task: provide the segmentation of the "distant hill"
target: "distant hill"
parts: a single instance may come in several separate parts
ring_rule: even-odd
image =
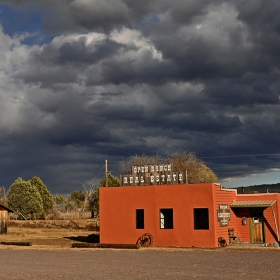
[[[268,193],[266,192],[273,193],[280,193],[280,183],[275,183],[277,184],[269,184],[255,185],[244,187],[244,192],[245,194],[258,193]],[[237,193],[240,194],[242,193],[242,187],[239,187],[235,189],[237,189]]]

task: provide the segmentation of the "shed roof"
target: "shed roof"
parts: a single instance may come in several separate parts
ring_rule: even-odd
[[[8,211],[9,212],[15,212],[9,208],[8,207],[1,204],[0,205],[0,210],[3,209]]]
[[[277,200],[234,200],[230,205],[231,208],[237,208],[254,207],[268,207],[273,205],[276,201]]]

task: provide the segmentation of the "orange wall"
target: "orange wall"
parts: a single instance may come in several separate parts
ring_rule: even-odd
[[[237,223],[235,228],[236,230],[236,234],[239,235],[242,241],[250,243],[250,220],[251,210],[248,208],[236,208],[232,211],[235,213]],[[246,217],[247,224],[245,225],[246,226],[242,225],[242,217]]]
[[[236,216],[230,207],[230,205],[236,198],[237,192],[236,190],[224,189],[219,185],[215,185],[215,209],[217,210],[219,206],[219,204],[227,204],[229,209],[230,209],[230,217],[229,224],[230,225],[221,227],[219,222],[216,218],[216,229],[217,227],[216,234],[216,240],[218,240],[218,237],[222,237],[228,242],[229,242],[228,233],[228,229],[230,228],[234,228],[235,230],[235,234],[237,235],[239,234],[237,230],[236,231],[237,222],[237,218]]]
[[[218,247],[217,240],[220,235],[227,237],[227,231],[228,227],[221,228],[217,220],[217,214],[218,204],[225,204],[225,200],[229,205],[234,200],[236,193],[234,192],[220,190],[220,186],[213,184],[194,184],[190,185],[171,185],[149,186],[118,187],[114,188],[100,188],[100,243],[131,244],[135,244],[138,238],[143,234],[147,232],[153,235],[154,239],[153,246],[214,247]],[[194,230],[193,208],[209,208],[209,230]],[[161,208],[173,208],[173,229],[160,229],[160,221],[159,212]],[[136,209],[144,209],[145,213],[145,229],[136,229]],[[235,223],[232,216],[232,223]]]
[[[276,226],[273,214],[272,208],[270,207],[268,207],[265,211],[265,215],[264,213],[265,219],[266,233],[267,243],[274,243],[277,239],[277,233]],[[275,215],[276,215],[276,205],[273,205],[273,207]]]
[[[142,186],[107,188],[100,188],[100,243],[134,244],[141,235],[147,232],[153,235],[154,239],[153,246],[214,247],[218,246],[217,241],[218,237],[224,237],[228,243],[228,228],[234,228],[236,235],[240,235],[241,239],[245,242],[250,242],[250,208],[238,208],[230,209],[230,204],[235,200],[277,200],[273,207],[278,228],[279,235],[280,215],[279,209],[280,201],[280,194],[247,194],[237,195],[235,190],[221,189],[221,186],[217,184],[194,184],[190,185],[172,185],[150,186]],[[271,243],[277,241],[277,229],[272,209],[273,208],[269,207],[264,210],[265,222],[266,242]],[[194,230],[193,208],[209,208],[209,230]],[[160,229],[160,220],[159,213],[161,208],[173,208],[173,229]],[[229,225],[225,227],[221,227],[217,217],[217,210],[220,204],[227,204],[230,210],[230,218]],[[145,229],[136,229],[136,209],[144,209],[145,213]],[[247,216],[247,225],[243,227],[242,222],[242,216]]]

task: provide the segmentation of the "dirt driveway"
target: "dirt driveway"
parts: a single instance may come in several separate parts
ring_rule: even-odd
[[[261,250],[243,249],[236,250],[222,249],[211,250],[189,249],[142,249],[137,250],[83,249],[68,249],[52,250],[28,248],[29,249],[19,249],[14,247],[0,249],[1,274],[0,275],[0,280],[53,279],[65,279],[69,280],[86,279],[228,279],[232,280],[243,279],[280,279],[280,273],[279,263],[280,259],[280,250],[272,250],[269,248]]]
[[[33,228],[27,228],[22,225],[18,227],[9,227],[9,234],[0,236],[0,242],[31,242],[33,246],[27,247],[10,246],[0,244],[0,261],[1,265],[0,280],[34,280],[63,279],[67,280],[92,279],[96,280],[111,279],[222,279],[228,280],[247,279],[280,279],[280,248],[264,247],[255,248],[241,247],[229,247],[214,249],[192,249],[144,248],[131,250],[117,249],[85,249],[71,248],[72,243],[79,242],[79,243],[96,242],[94,232],[83,229],[38,227],[37,222]]]

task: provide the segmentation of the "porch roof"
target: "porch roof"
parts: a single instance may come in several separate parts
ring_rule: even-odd
[[[269,207],[273,205],[276,201],[277,200],[234,200],[230,205],[231,208],[237,208],[258,207]]]

